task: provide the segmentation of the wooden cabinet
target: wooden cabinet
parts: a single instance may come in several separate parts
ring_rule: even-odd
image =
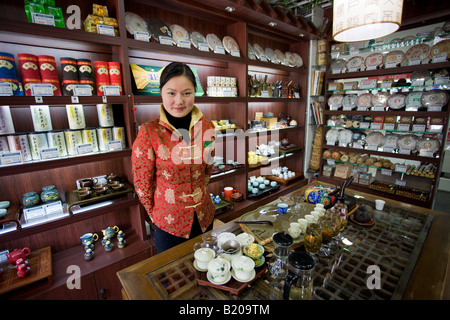
[[[439,23],[418,29],[411,29],[390,36],[383,44],[331,52],[326,77],[326,88],[325,127],[322,146],[322,165],[320,173],[322,180],[338,184],[340,179],[335,174],[338,166],[347,170],[346,176],[355,175],[355,181],[350,187],[379,195],[397,199],[431,209],[441,169],[441,163],[449,114],[448,102],[440,107],[431,104],[427,108],[420,103],[420,99],[433,90],[447,94],[448,72],[450,64],[444,57],[443,62],[432,61],[428,57],[423,57],[423,61],[414,59],[413,50],[419,45],[425,44],[434,49],[433,45],[446,38],[445,33],[440,36],[424,36],[424,31],[432,31],[443,23]],[[357,57],[362,57],[363,65],[352,71],[352,61],[358,64]],[[425,138],[430,138],[432,143],[438,141],[438,145],[427,149]],[[400,59],[389,66],[390,59],[394,58],[396,51]],[[397,106],[394,100],[394,94],[404,100]],[[373,56],[376,65],[371,66],[366,57]],[[376,55],[384,57],[379,67]],[[342,134],[341,138],[334,137],[335,134]],[[398,79],[407,80],[403,85]],[[339,65],[339,59],[347,60]],[[421,82],[421,74],[427,76]],[[349,135],[349,141],[346,141],[345,133]],[[346,66],[345,71],[336,70]],[[351,96],[357,99],[351,103]],[[447,76],[439,79],[439,74]],[[352,88],[353,81],[357,86]]]
[[[64,204],[67,193],[76,188],[76,179],[114,173],[120,175],[132,184],[131,161],[131,146],[136,137],[139,125],[159,115],[160,97],[134,95],[130,63],[162,67],[173,61],[182,61],[196,68],[202,87],[206,91],[208,76],[236,77],[238,97],[213,97],[205,95],[196,98],[196,104],[208,120],[227,119],[242,130],[218,135],[216,154],[244,165],[240,168],[227,173],[214,175],[210,184],[210,192],[220,194],[225,186],[232,186],[244,194],[244,201],[233,204],[235,208],[219,215],[219,219],[227,221],[306,184],[306,179],[301,178],[265,196],[251,200],[247,199],[247,179],[264,174],[264,168],[248,166],[247,156],[258,144],[286,139],[300,148],[274,160],[271,166],[286,166],[298,173],[303,173],[303,157],[306,96],[308,41],[319,36],[316,28],[291,14],[272,9],[266,2],[247,1],[238,3],[226,1],[143,1],[101,0],[97,1],[57,0],[55,5],[61,8],[65,18],[79,24],[81,30],[55,27],[29,23],[22,3],[10,0],[2,2],[0,13],[0,35],[1,51],[14,54],[18,71],[18,53],[44,54],[55,57],[60,81],[62,77],[59,61],[62,56],[95,61],[120,62],[122,70],[123,96],[80,96],[77,103],[82,104],[87,127],[99,127],[96,105],[106,103],[112,106],[115,125],[125,129],[126,147],[122,150],[67,157],[45,161],[35,161],[0,167],[1,200],[8,200],[19,208],[23,193],[34,191],[39,193],[44,186],[55,185]],[[139,244],[134,254],[117,255],[111,260],[98,256],[90,264],[83,261],[83,269],[99,263],[98,270],[87,273],[83,278],[88,287],[93,287],[93,276],[98,290],[106,289],[96,296],[117,297],[117,291],[100,284],[108,282],[103,272],[123,268],[124,264],[154,253],[151,245],[146,245],[145,214],[136,196],[129,195],[74,215],[0,234],[0,250],[28,245],[32,250],[50,244],[56,257],[68,256],[68,261],[78,261],[81,254],[73,248],[79,249],[79,236],[87,232],[101,232],[105,227],[116,225],[129,231],[129,235]],[[125,12],[135,12],[146,20],[157,18],[169,25],[178,24],[190,32],[197,31],[205,35],[212,33],[221,38],[231,35],[240,47],[240,57],[161,44],[153,39],[149,42],[136,40],[125,30]],[[69,126],[65,105],[75,104],[71,96],[45,96],[39,101],[33,96],[1,96],[0,105],[9,105],[16,132],[34,132],[29,105],[48,105],[54,130],[67,130]],[[248,97],[248,76],[267,76],[268,81],[292,82],[301,85],[300,97],[289,99],[286,95],[278,98]],[[257,43],[262,47],[298,53],[306,64],[300,68],[253,60],[248,57],[248,43]],[[118,19],[118,36],[109,36],[85,32],[82,21],[92,12],[92,3],[108,6],[109,16]],[[250,133],[248,124],[255,116],[255,112],[272,113],[278,117],[289,115],[297,121],[297,126]],[[231,4],[237,9],[232,14],[224,9]],[[50,291],[48,296],[59,295],[59,291]],[[268,25],[272,21],[277,21],[277,28]]]

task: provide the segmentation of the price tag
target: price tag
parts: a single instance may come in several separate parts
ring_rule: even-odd
[[[223,92],[223,96],[226,97],[232,97],[233,95],[233,91],[230,89],[224,89]]]
[[[434,82],[435,85],[447,85],[449,83],[449,79],[450,79],[448,76],[438,76],[440,77],[435,77]]]
[[[112,26],[107,25],[97,24],[97,33],[102,35],[115,36],[114,29],[114,27]]]
[[[262,90],[261,93],[261,97],[267,97],[265,98],[269,97],[269,92],[266,90]]]
[[[370,122],[361,122],[360,124],[360,128],[363,129],[369,129],[370,125]]]
[[[384,146],[383,148],[383,152],[392,153],[394,152],[394,148],[391,146]]]
[[[352,90],[353,88],[353,84],[351,83],[344,83],[344,90]]]
[[[335,160],[333,159],[327,159],[327,164],[330,166],[335,166]]]
[[[434,156],[434,152],[431,150],[424,149],[420,149],[419,155],[425,157],[432,157]]]
[[[239,57],[240,57],[240,51],[238,50],[231,50],[230,54],[232,55],[230,56]]]
[[[340,74],[342,70],[341,68],[333,68],[332,70],[332,74]]]
[[[358,68],[356,67],[351,67],[350,69],[349,67],[349,72],[357,72],[358,70]]]
[[[335,84],[330,84],[328,88],[329,91],[333,91],[337,90],[337,85]]]
[[[63,211],[62,205],[61,201],[56,201],[54,202],[53,202],[46,204],[43,206],[46,214],[49,215],[53,214],[62,213]]]
[[[367,150],[377,151],[378,149],[378,145],[367,145],[366,147],[366,151]]]
[[[2,154],[0,154],[0,161],[1,165],[13,165],[22,163],[22,160],[21,151],[16,151],[18,152],[13,152]]]
[[[410,124],[398,124],[397,129],[397,130],[402,131],[409,131],[410,129]]]
[[[433,57],[432,62],[433,63],[446,62],[447,60],[447,53],[443,53],[445,54],[438,55]]]
[[[85,144],[81,144],[76,146],[76,151],[78,155],[82,155],[86,154],[93,153],[93,148],[92,143],[87,143]]]
[[[198,45],[198,50],[201,51],[205,52],[209,52],[209,48],[208,44],[199,42]]]
[[[395,124],[393,123],[384,123],[384,129],[387,130],[394,130],[395,128]]]
[[[424,81],[426,80],[422,79],[417,79],[415,80],[414,80],[411,82],[412,86],[422,86],[424,85]]]
[[[55,26],[55,23],[53,15],[40,13],[32,12],[32,22],[38,24],[44,25]]]
[[[357,109],[357,111],[367,111],[367,106],[358,106]]]
[[[49,148],[45,149],[42,149],[40,152],[40,159],[42,160],[46,160],[55,159],[59,158],[59,153],[58,148]]]
[[[395,62],[388,62],[385,64],[385,68],[387,69],[391,68],[395,68],[397,65],[397,63]]]
[[[350,107],[348,104],[347,106],[343,106],[343,110],[346,111],[351,111],[353,108],[354,107],[350,105]]]
[[[178,44],[178,47],[190,49],[191,47],[191,42],[189,41],[183,40],[179,40],[177,46]]]
[[[53,96],[53,89],[51,84],[39,83],[35,83],[31,84],[31,95],[34,96]]]
[[[338,59],[338,58],[340,54],[339,52],[332,52],[331,54],[331,58],[334,59]]]
[[[163,36],[159,36],[159,43],[164,45],[168,45],[172,46],[173,44],[172,38],[171,37]]]
[[[350,52],[350,56],[354,57],[352,56],[357,56],[359,53],[359,49],[351,49]]]
[[[137,40],[142,41],[149,42],[150,36],[148,32],[135,31],[134,34],[134,39]]]
[[[383,106],[377,105],[373,107],[372,110],[373,111],[385,111],[385,107]]]
[[[3,82],[1,83],[0,84],[0,96],[13,96],[13,91],[12,84],[7,82]]]
[[[395,171],[399,172],[406,173],[407,169],[407,166],[405,165],[401,165],[397,164],[396,166],[395,164]]]
[[[424,125],[414,124],[412,130],[413,131],[421,132],[425,132],[426,126],[427,125]]]
[[[23,213],[27,221],[33,219],[38,218],[45,217],[46,214],[44,206],[37,206],[31,208],[23,209]]]
[[[214,52],[214,53],[219,54],[221,54],[225,55],[225,50],[223,46],[216,46]]]
[[[376,70],[377,66],[375,65],[370,65],[366,67],[366,71],[375,70]]]
[[[399,149],[399,154],[408,155],[410,155],[411,151],[410,149],[402,148]]]
[[[429,105],[427,109],[427,111],[435,112],[439,112],[442,111],[442,105]]]
[[[122,144],[120,140],[117,140],[113,141],[108,141],[107,143],[107,147],[109,151],[122,150]]]
[[[80,85],[76,84],[74,85],[73,86],[73,95],[76,96],[92,96],[92,91],[90,86],[88,85]]]
[[[381,174],[387,176],[392,176],[392,170],[386,169],[381,169]]]
[[[363,149],[363,145],[359,142],[353,142],[353,148],[359,149]]]
[[[414,59],[410,59],[408,62],[408,64],[409,66],[420,65],[422,61],[420,58],[412,58]]]
[[[406,180],[396,179],[395,182],[396,185],[401,186],[406,186]]]
[[[388,88],[392,87],[392,82],[390,81],[382,81],[380,85],[381,88]]]
[[[120,96],[120,87],[118,86],[114,86],[106,85],[104,86],[103,87],[104,91],[104,95],[107,96]]]

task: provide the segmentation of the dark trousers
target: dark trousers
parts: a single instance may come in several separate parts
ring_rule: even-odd
[[[172,235],[173,234],[168,233],[154,225],[153,239],[155,243],[157,253],[160,253],[168,249],[184,242],[190,239],[194,238],[203,233],[198,220],[196,213],[194,213],[194,219],[189,239],[184,238]],[[212,222],[211,225],[204,231],[206,232],[211,230],[213,226]]]

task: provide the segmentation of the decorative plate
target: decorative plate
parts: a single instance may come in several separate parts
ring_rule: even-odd
[[[400,38],[396,38],[390,41],[392,42],[389,43],[395,43],[400,42],[403,40]]]
[[[422,107],[421,98],[423,94],[423,92],[419,92],[415,91],[417,92],[411,92],[406,95],[405,101],[405,105],[408,107],[418,107],[416,108]]]
[[[377,106],[382,106],[386,107],[387,105],[388,98],[390,97],[390,94],[386,92],[379,92],[375,94],[374,94],[372,98],[372,105]]]
[[[126,30],[133,36],[136,31],[143,32],[148,32],[147,23],[141,17],[134,13],[130,12],[126,12],[125,15]]]
[[[432,46],[430,52],[430,56],[431,60],[434,56],[436,56],[447,53],[447,59],[449,59],[450,57],[450,39],[448,40],[444,40]]]
[[[400,137],[398,134],[387,134],[382,140],[381,144],[383,147],[387,147],[392,146],[390,147],[395,147],[397,146],[397,142]]]
[[[332,60],[331,67],[332,70],[339,69],[343,72],[345,71],[346,63],[347,63],[346,60],[342,59],[337,59],[333,61]]]
[[[372,106],[372,96],[374,96],[370,93],[367,93],[358,95],[356,101],[356,105],[359,107],[367,107],[367,108]]]
[[[264,50],[261,47],[261,46],[255,43],[254,45],[253,43],[253,48],[256,56],[258,59],[262,58],[260,57],[265,55],[265,54]]]
[[[360,69],[364,62],[364,58],[360,56],[353,56],[346,64],[347,71],[348,70],[355,69]]]
[[[222,42],[225,49],[228,53],[231,53],[233,50],[240,51],[238,43],[233,38],[229,36],[225,36]]]
[[[333,106],[337,106],[338,108],[342,106],[342,103],[344,96],[339,94],[334,94],[328,98],[328,104],[330,107]]]
[[[327,141],[336,141],[338,137],[339,133],[340,132],[336,129],[331,129],[327,131],[326,136],[327,137],[325,137]]]
[[[397,66],[398,65],[405,59],[405,54],[401,51],[392,51],[384,56],[384,65],[388,64],[386,63],[395,62]]]
[[[190,40],[192,44],[195,48],[197,48],[199,47],[199,43],[207,44],[206,38],[200,33],[196,31],[193,31],[190,36]]]
[[[169,27],[163,22],[160,20],[156,18],[151,18],[148,23],[147,25],[151,36],[159,42],[159,37],[161,36],[168,37],[172,38],[172,34]]]
[[[418,142],[418,150],[428,150],[433,151],[433,152],[438,150],[440,146],[440,144],[439,140],[433,138],[427,137],[422,137]]]
[[[299,54],[295,53],[293,53],[296,63],[297,68],[298,67],[302,67],[303,65],[303,60]]]
[[[295,67],[296,63],[294,55],[290,52],[285,52],[286,60],[287,58],[290,67]]]
[[[275,55],[274,50],[268,47],[265,50],[265,54],[267,58],[270,62],[278,64],[279,63],[278,59],[276,59]]]
[[[345,129],[344,130],[340,130],[338,136],[339,143],[348,144],[352,142],[353,133],[351,130]]]
[[[373,53],[366,57],[364,63],[366,67],[372,66],[376,66],[376,67],[380,66],[383,62],[383,55],[380,53]]]
[[[430,79],[430,71],[428,70],[417,70],[412,73],[410,77],[411,82],[416,80],[420,80],[423,79],[424,81],[425,82]]]
[[[443,106],[448,102],[449,98],[449,96],[447,92],[443,90],[432,90],[430,91],[424,92],[421,98],[421,102],[424,107],[435,106]]]
[[[214,52],[217,46],[222,46],[222,42],[215,34],[211,33],[207,35],[206,38],[208,45],[213,52]]]
[[[356,102],[357,96],[356,94],[350,94],[352,95],[348,95],[344,96],[342,103],[343,106],[346,107],[354,107],[356,106]]]
[[[249,59],[254,60],[256,60],[256,54],[254,50],[252,45],[249,42],[248,45],[248,55]]]
[[[417,138],[415,135],[409,134],[407,135],[402,135],[397,141],[397,146],[400,148],[407,149],[411,150],[411,151],[416,149],[417,143]]]
[[[406,55],[406,59],[409,61],[413,59],[419,59],[423,60],[427,58],[429,56],[430,52],[430,48],[431,47],[426,44],[418,44],[408,49],[405,55]]]
[[[373,132],[371,132],[366,136],[365,141],[367,145],[373,145],[380,146],[383,140],[384,136],[381,132],[377,131]]]
[[[390,96],[387,101],[388,106],[392,109],[396,110],[405,107],[405,95],[401,93],[397,93]]]
[[[172,37],[176,44],[178,44],[180,40],[181,41],[190,41],[189,33],[182,27],[178,25],[175,24],[170,26],[170,29],[172,33]]]
[[[276,58],[280,61],[279,63],[283,65],[284,65],[286,57],[285,54],[278,49],[275,49],[275,54]]]

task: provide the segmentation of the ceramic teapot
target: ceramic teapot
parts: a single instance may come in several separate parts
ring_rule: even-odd
[[[29,256],[31,252],[29,248],[26,247],[22,249],[14,249],[12,252],[6,253],[6,255],[8,262],[12,265],[16,265],[16,261],[19,259],[23,259],[24,260]]]

